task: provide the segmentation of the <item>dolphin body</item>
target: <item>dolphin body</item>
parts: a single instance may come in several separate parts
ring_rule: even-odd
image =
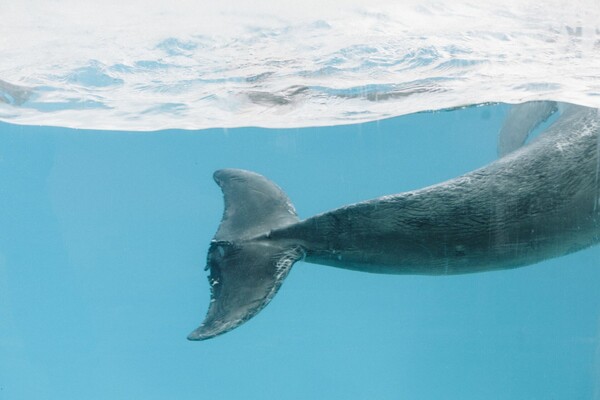
[[[415,191],[386,196],[336,209],[301,221],[283,191],[261,175],[244,170],[226,169],[216,171],[213,177],[224,193],[225,209],[223,219],[210,245],[206,268],[210,270],[211,302],[204,322],[187,337],[191,340],[205,340],[234,329],[254,316],[273,298],[294,262],[301,261],[373,273],[439,275],[461,274],[521,267],[581,250],[600,241],[600,109],[572,106],[543,134],[487,166],[451,180]],[[547,118],[551,108],[542,105],[526,115],[531,122],[525,131],[514,133],[518,143],[538,123]]]

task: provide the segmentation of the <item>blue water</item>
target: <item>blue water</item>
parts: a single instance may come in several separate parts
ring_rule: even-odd
[[[495,159],[497,134],[508,108],[497,105],[442,112],[414,114],[365,124],[329,127],[277,130],[250,128],[144,133],[78,130],[0,123],[0,399],[369,399],[600,399],[600,248],[596,247],[575,254],[517,270],[448,277],[398,276],[368,274],[297,262],[275,299],[260,315],[234,331],[205,342],[188,342],[185,336],[201,322],[208,306],[209,290],[204,269],[207,246],[221,219],[223,197],[211,177],[213,170],[229,166],[257,171],[278,183],[292,199],[301,218],[356,201],[422,187],[460,175]]]

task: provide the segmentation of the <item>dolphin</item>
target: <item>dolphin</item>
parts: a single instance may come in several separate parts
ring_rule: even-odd
[[[505,138],[504,156],[484,167],[448,181],[418,190],[378,198],[350,205],[301,220],[286,195],[278,186],[257,173],[236,169],[221,169],[213,174],[224,195],[224,215],[208,250],[207,265],[211,296],[208,312],[202,324],[188,336],[188,340],[205,340],[232,330],[252,318],[271,301],[295,262],[300,261],[372,273],[438,275],[464,274],[522,267],[583,249],[600,241],[600,109],[577,106],[567,107],[562,114],[546,131],[523,146],[518,146],[535,126],[547,118],[557,107],[541,103],[534,107],[523,107],[529,115],[516,117],[527,127],[517,128],[513,138]],[[514,125],[514,120],[504,124],[505,128]]]
[[[17,106],[23,105],[31,96],[33,93],[34,89],[29,87],[21,86],[12,84],[6,81],[0,80],[0,103],[5,103]]]

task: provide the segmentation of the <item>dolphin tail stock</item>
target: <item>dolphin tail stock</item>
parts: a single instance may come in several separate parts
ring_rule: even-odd
[[[214,172],[214,179],[221,188],[224,196],[224,214],[220,225],[209,247],[206,270],[210,270],[208,278],[211,290],[211,298],[208,311],[202,324],[188,336],[188,340],[205,340],[232,330],[250,319],[266,306],[274,296],[295,262],[303,258],[304,252],[301,246],[287,241],[283,242],[269,239],[271,230],[297,223],[299,220],[291,203],[279,187],[262,176],[249,171],[233,169],[225,169]]]

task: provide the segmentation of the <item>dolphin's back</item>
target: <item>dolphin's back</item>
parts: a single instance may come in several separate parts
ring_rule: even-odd
[[[597,110],[578,107],[568,111],[549,130],[529,144],[485,167],[446,182],[416,191],[381,198],[345,207],[319,215],[282,230],[281,237],[301,237],[307,252],[306,261],[369,272],[404,274],[452,274],[518,267],[569,253],[591,245],[600,240],[599,191],[599,149],[600,117]]]

